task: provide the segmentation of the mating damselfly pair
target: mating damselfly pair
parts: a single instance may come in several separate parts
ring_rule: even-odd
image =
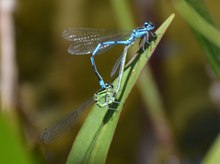
[[[72,42],[68,49],[68,53],[75,55],[82,55],[91,54],[90,58],[92,66],[97,77],[101,88],[98,92],[95,93],[93,99],[90,99],[77,109],[68,115],[60,121],[48,128],[44,130],[42,134],[42,138],[46,144],[52,141],[64,131],[65,131],[66,127],[70,127],[75,121],[85,108],[94,101],[95,101],[98,106],[103,107],[107,106],[110,110],[109,105],[115,102],[115,98],[119,91],[121,86],[121,82],[124,70],[126,59],[127,51],[130,46],[132,46],[137,39],[140,39],[140,43],[142,43],[142,48],[146,42],[150,44],[149,39],[150,35],[156,36],[152,31],[154,29],[154,25],[146,21],[143,26],[127,32],[123,31],[109,30],[100,29],[84,28],[70,28],[66,29],[63,33],[63,37],[68,40]],[[116,45],[125,45],[124,51],[117,60],[111,72],[111,76],[113,76],[119,68],[118,82],[115,89],[111,84],[105,82],[99,72],[96,66],[95,60],[95,56],[111,48]]]

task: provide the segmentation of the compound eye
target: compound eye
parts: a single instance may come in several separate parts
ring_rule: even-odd
[[[148,25],[149,28],[153,29],[154,27],[154,25],[150,22]]]
[[[147,22],[145,22],[144,25],[146,27],[150,24]]]

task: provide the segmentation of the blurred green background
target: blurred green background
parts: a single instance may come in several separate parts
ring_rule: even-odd
[[[162,136],[158,136],[155,132],[155,125],[146,109],[138,89],[134,88],[126,102],[110,148],[106,163],[162,163],[169,158],[169,163],[199,163],[205,157],[218,135],[219,129],[220,84],[205,55],[205,51],[199,43],[190,27],[177,10],[173,2],[168,0],[127,0],[126,3],[131,13],[128,19],[135,21],[136,27],[141,26],[146,21],[152,21],[157,28],[171,13],[175,13],[176,17],[152,57],[149,64],[152,70],[156,85],[159,89],[163,104],[165,116],[172,135],[172,141],[167,143],[166,129],[161,125]],[[120,29],[123,22],[119,22],[117,13],[112,1],[92,0],[21,0],[16,2],[16,6],[13,14],[16,44],[16,60],[18,77],[16,100],[18,104],[14,110],[17,120],[12,123],[17,125],[15,138],[19,137],[21,151],[27,152],[28,159],[34,163],[65,163],[73,141],[86,115],[82,116],[73,130],[58,139],[53,144],[45,145],[39,139],[39,135],[43,129],[82,103],[99,89],[98,82],[94,74],[90,63],[89,56],[74,56],[67,53],[69,42],[62,37],[62,32],[69,27],[87,27],[111,29]],[[122,47],[116,47],[96,58],[98,67],[105,80],[111,82],[110,73],[115,61],[122,51]],[[219,27],[220,14],[218,1],[206,1],[206,7],[216,26]],[[173,156],[166,157],[168,153],[170,143],[175,151]],[[0,154],[6,150],[0,145]],[[3,133],[1,133],[3,143],[5,139]],[[13,149],[13,145],[4,145]],[[123,7],[120,2],[117,7]],[[131,30],[130,27],[124,30]]]

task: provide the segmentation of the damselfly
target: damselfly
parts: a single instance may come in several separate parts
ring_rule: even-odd
[[[68,51],[69,53],[75,55],[82,55],[91,54],[90,58],[94,71],[97,76],[100,85],[102,89],[103,89],[107,88],[107,84],[104,81],[102,77],[99,73],[94,60],[95,56],[107,50],[115,45],[126,45],[126,47],[113,68],[111,75],[115,75],[114,74],[119,66],[120,64],[119,79],[122,79],[121,78],[123,73],[124,65],[126,58],[127,50],[136,40],[140,38],[142,43],[146,43],[147,41],[149,44],[149,34],[152,34],[152,30],[154,29],[154,25],[151,23],[145,22],[143,26],[135,29],[131,31],[125,32],[113,30],[96,29],[88,28],[70,28],[66,29],[63,33],[63,37],[66,39],[71,41],[73,43],[69,46]],[[120,88],[120,80],[119,81],[117,87],[119,91]]]
[[[43,142],[47,144],[52,142],[58,137],[73,127],[75,122],[77,121],[79,117],[88,107],[90,105],[95,101],[98,106],[101,107],[107,106],[109,110],[110,109],[113,109],[108,106],[115,101],[114,97],[115,98],[114,94],[115,94],[113,87],[111,84],[106,84],[107,89],[101,89],[93,95],[95,96],[90,98],[89,99],[75,110],[73,111],[57,122],[49,127],[43,130],[43,131],[41,135],[41,140],[42,138]]]

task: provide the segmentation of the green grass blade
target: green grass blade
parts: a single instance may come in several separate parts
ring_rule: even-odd
[[[219,135],[213,145],[210,150],[206,156],[203,161],[203,164],[215,164],[220,163],[220,135]]]
[[[198,13],[190,4],[183,0],[179,1],[175,0],[175,5],[178,10],[180,13],[184,18],[191,26],[193,28],[200,33],[211,42],[220,48],[220,31],[215,28],[207,19],[207,16],[205,17],[206,19],[202,18],[204,17]],[[198,3],[202,3],[200,2],[195,2]],[[207,13],[205,14],[206,16],[207,14]]]
[[[158,44],[174,17],[173,13],[156,31],[157,39],[154,41],[152,43],[144,53],[140,50],[127,65],[125,69],[122,81],[122,88],[117,97],[116,98],[120,103],[113,106],[116,110],[116,111],[111,110],[107,110],[107,108],[100,109],[98,106],[94,105],[92,109],[79,132],[74,143],[71,151],[67,160],[67,163],[71,164],[74,163],[89,163],[100,164],[105,162],[107,155],[114,133],[117,124],[123,105],[131,90],[135,84],[137,80],[145,65],[151,56]],[[113,83],[114,87],[117,82],[117,78]]]
[[[3,117],[2,112],[0,115],[0,133],[1,131],[0,140],[0,149],[1,147],[0,156],[0,163],[3,164],[29,164],[33,163],[30,158],[30,153],[29,155],[26,151],[25,153],[24,145],[22,145],[21,139],[18,134],[17,134],[15,129],[12,128],[12,126],[10,126],[9,121],[10,120],[10,124],[12,121],[8,117]]]
[[[220,49],[220,31],[215,28],[210,17],[207,9],[203,1],[199,0],[186,0],[189,2],[187,2],[183,0],[180,1],[174,0],[174,5],[175,7],[181,15],[188,23],[192,28],[195,35],[198,41],[203,49],[210,64],[218,77],[219,79],[220,77],[220,61],[219,57]]]

